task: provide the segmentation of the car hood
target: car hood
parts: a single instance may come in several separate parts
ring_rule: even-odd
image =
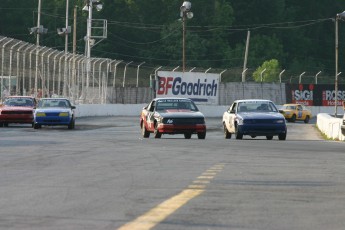
[[[38,112],[43,112],[45,113],[49,112],[53,113],[56,112],[54,113],[58,112],[60,113],[61,112],[71,112],[71,109],[67,108],[38,108],[34,111],[37,113]]]
[[[238,117],[240,117],[244,119],[285,119],[283,115],[277,112],[270,112],[266,113],[258,112],[244,112],[242,113],[237,113]]]
[[[33,110],[33,107],[25,106],[9,106],[3,105],[5,106],[1,106],[0,109],[2,111],[24,111]]]
[[[187,118],[185,117],[194,118],[204,118],[204,116],[201,112],[197,111],[175,110],[167,110],[163,112],[157,112],[155,113],[164,118]]]

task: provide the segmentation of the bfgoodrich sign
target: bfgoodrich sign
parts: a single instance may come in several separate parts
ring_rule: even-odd
[[[184,97],[189,98],[196,102],[208,104],[218,104],[219,78],[219,74],[190,72],[180,72],[158,71],[157,76],[158,74],[158,82],[156,92],[156,97]]]

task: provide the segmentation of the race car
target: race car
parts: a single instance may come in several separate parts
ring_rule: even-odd
[[[230,139],[233,133],[236,139],[242,139],[244,135],[248,135],[254,138],[258,136],[266,136],[266,140],[272,140],[274,136],[278,136],[279,140],[286,140],[287,133],[287,129],[285,119],[283,115],[279,113],[278,109],[273,102],[269,100],[255,99],[248,99],[244,100],[238,100],[234,101],[232,105],[224,112],[222,121],[223,125],[224,135],[226,139]]]
[[[183,134],[186,139],[190,139],[193,133],[198,135],[198,139],[205,139],[206,135],[206,127],[204,115],[200,112],[195,104],[191,99],[183,98],[156,98],[151,101],[148,105],[144,107],[141,113],[140,120],[140,125],[142,132],[142,136],[147,139],[150,135],[150,133],[153,133],[155,138],[161,138],[162,134]]]
[[[76,107],[72,105],[68,99],[64,98],[43,98],[39,100],[39,101],[34,113],[34,129],[39,129],[43,125],[52,126],[63,125],[67,125],[69,129],[75,129],[75,115],[74,110]]]
[[[0,127],[4,127],[3,126],[7,127],[11,123],[29,124],[33,125],[33,114],[34,106],[36,106],[36,101],[34,97],[24,96],[10,96],[6,98],[5,98],[4,102],[0,106]]]
[[[301,120],[305,122],[303,123],[309,123],[309,121],[312,116],[311,111],[305,108],[305,106],[300,104],[284,104],[279,110],[280,113],[284,115],[285,119],[290,122],[294,122],[297,120]]]

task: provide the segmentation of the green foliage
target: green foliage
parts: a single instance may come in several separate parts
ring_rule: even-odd
[[[253,79],[257,82],[261,82],[261,72],[262,74],[262,82],[277,82],[279,79],[280,68],[278,60],[274,59],[270,59],[272,60],[266,61],[259,67],[256,70],[253,74]]]
[[[194,17],[186,22],[186,59],[188,67],[233,69],[243,67],[247,31],[251,30],[248,61],[247,67],[252,70],[261,65],[265,60],[277,59],[283,68],[292,71],[291,75],[295,75],[305,71],[314,74],[321,70],[324,74],[334,74],[334,22],[330,19],[345,9],[345,1],[333,1],[331,5],[329,0],[260,0],[201,0],[195,1],[191,0]],[[102,0],[104,7],[102,11],[93,11],[93,19],[106,19],[108,23],[108,38],[104,40],[92,48],[92,55],[96,56],[129,61],[142,62],[154,66],[161,65],[174,67],[181,64],[182,54],[182,24],[180,20],[180,7],[183,1],[179,0]],[[37,12],[38,0],[25,1],[21,0],[1,0],[0,13],[0,35],[35,43],[35,36],[29,34],[28,28],[37,26]],[[64,38],[57,35],[56,30],[65,26],[66,0],[42,0],[42,7],[41,24],[48,29],[48,34],[41,36],[40,45],[64,50]],[[77,53],[84,53],[85,43],[87,12],[82,10],[85,4],[85,0],[69,0],[69,25],[73,25],[73,7],[78,5],[77,16]],[[339,70],[345,69],[345,22],[339,21]],[[72,51],[72,35],[69,39],[69,50]]]

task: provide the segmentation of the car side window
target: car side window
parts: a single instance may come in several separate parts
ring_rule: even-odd
[[[229,108],[230,113],[235,113],[236,111],[236,105],[238,104],[234,103],[230,108],[230,110]]]
[[[155,101],[153,101],[149,107],[149,111],[152,112],[154,111],[155,107]]]

